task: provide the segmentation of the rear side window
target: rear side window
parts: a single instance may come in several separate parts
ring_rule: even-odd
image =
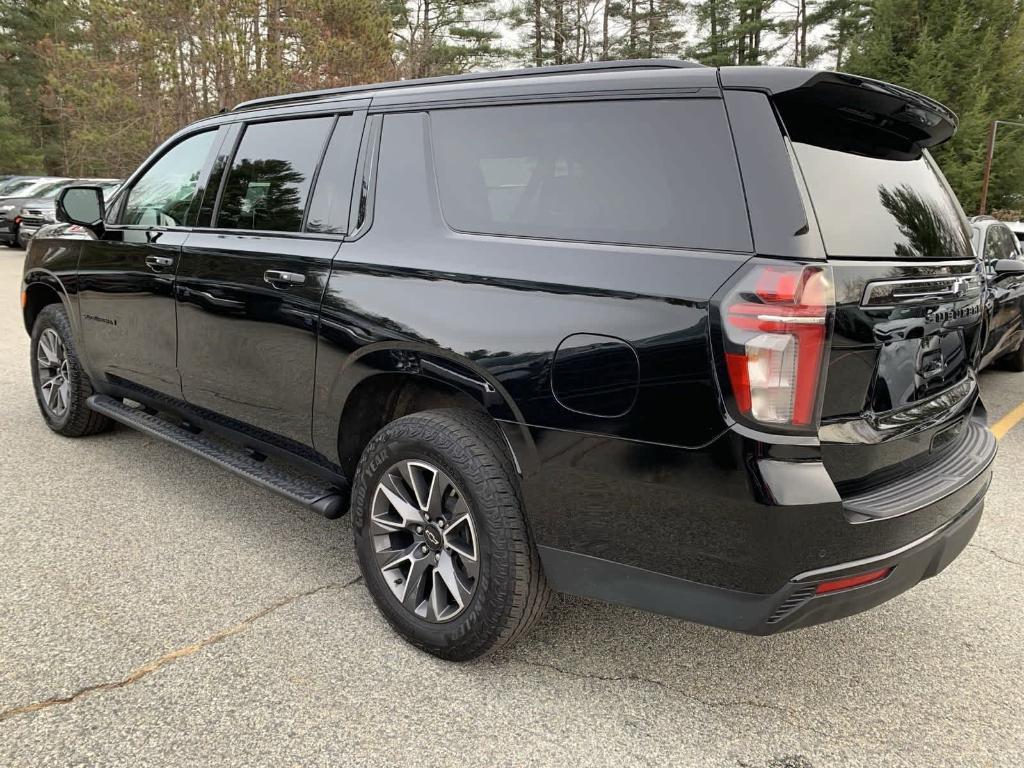
[[[246,126],[225,183],[216,224],[216,228],[293,232],[300,231],[313,176],[333,122],[333,116],[251,124]]]
[[[680,99],[527,105],[440,110],[431,113],[430,122],[443,213],[450,227],[465,232],[599,242],[741,251],[752,249],[744,199],[724,109],[720,100]]]
[[[920,259],[973,258],[970,235],[958,203],[948,190],[927,152],[912,158],[871,156],[795,140],[794,149],[804,176],[828,255],[874,258]]]

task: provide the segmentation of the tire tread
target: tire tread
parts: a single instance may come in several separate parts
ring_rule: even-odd
[[[99,433],[109,428],[111,422],[109,418],[89,408],[86,401],[94,392],[91,382],[80,362],[75,341],[66,310],[62,304],[51,304],[44,307],[37,317],[33,328],[31,350],[31,362],[33,373],[33,385],[36,389],[36,399],[44,418],[51,429],[59,434],[69,437],[81,437]],[[35,350],[37,340],[45,327],[51,327],[56,330],[64,344],[67,355],[71,388],[68,418],[61,424],[54,421],[39,398]]]

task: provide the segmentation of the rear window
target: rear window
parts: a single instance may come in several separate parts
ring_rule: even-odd
[[[924,259],[973,258],[970,233],[958,203],[947,190],[927,152],[907,160],[873,157],[796,141],[794,146],[821,230],[828,255],[872,258]]]
[[[667,100],[545,104],[439,110],[430,116],[441,202],[446,222],[456,230],[474,233],[659,246],[746,251],[752,249],[741,184],[723,106],[720,100],[681,99]]]

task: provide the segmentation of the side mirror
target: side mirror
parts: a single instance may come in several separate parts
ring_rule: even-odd
[[[89,186],[69,186],[61,191],[56,202],[56,217],[58,221],[79,225],[88,228],[98,235],[102,227],[105,211],[103,192],[102,188]]]
[[[994,262],[994,270],[996,277],[1002,277],[1007,275],[1024,273],[1024,261],[1020,261],[1013,259],[1000,259]]]

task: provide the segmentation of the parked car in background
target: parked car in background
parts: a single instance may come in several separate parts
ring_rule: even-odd
[[[971,218],[972,241],[976,252],[984,265],[987,288],[985,302],[986,335],[980,367],[999,361],[1012,370],[1024,372],[1024,247],[1007,224],[988,216],[979,216]]]
[[[0,198],[0,241],[11,247],[18,247],[18,231],[20,223],[20,209],[26,201],[41,196],[54,195],[64,187],[74,182],[73,178],[57,177],[41,177],[22,187],[16,189],[6,197]]]
[[[57,202],[61,219],[92,231],[92,238],[36,238],[26,254],[21,307],[31,342],[31,376],[42,419],[57,434],[79,438],[120,422],[205,457],[330,518],[351,510],[354,543],[365,584],[386,620],[415,646],[448,659],[471,659],[518,638],[538,618],[552,588],[760,635],[802,627],[869,609],[939,572],[963,550],[979,523],[997,444],[978,409],[976,367],[982,334],[982,286],[968,222],[928,151],[952,137],[958,119],[939,102],[896,86],[835,73],[792,68],[708,67],[657,60],[601,63],[373,85],[259,99],[185,127],[167,140],[106,203],[96,187],[66,188]]]
[[[17,243],[24,248],[41,227],[56,222],[55,212],[56,196],[64,186],[57,186],[47,190],[44,194],[23,201],[16,217],[17,235]],[[120,184],[122,180],[114,179],[75,179],[74,184],[97,186],[106,191],[114,191]]]

